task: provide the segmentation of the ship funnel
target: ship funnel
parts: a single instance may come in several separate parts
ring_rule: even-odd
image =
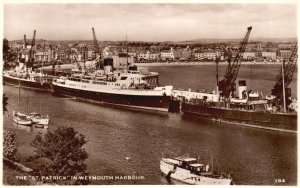
[[[246,86],[246,80],[240,80],[239,82],[238,95],[239,99],[244,99],[245,97],[244,98],[246,91],[247,87]]]
[[[113,72],[113,59],[111,58],[105,58],[104,61],[104,70],[105,74],[108,74]]]

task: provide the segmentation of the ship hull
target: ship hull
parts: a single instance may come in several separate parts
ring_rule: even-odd
[[[18,86],[19,84],[22,87],[29,88],[45,90],[51,90],[51,85],[50,83],[46,83],[35,81],[25,79],[21,78],[19,80],[19,78],[6,75],[3,75],[3,80],[5,84]]]
[[[31,126],[32,122],[31,120],[22,120],[16,117],[13,118],[14,123],[16,123],[18,125]]]
[[[128,108],[133,108],[149,110],[162,111],[166,111],[166,113],[169,109],[170,100],[170,96],[156,96],[146,95],[148,96],[142,95],[144,96],[138,95],[130,95],[122,94],[106,93],[91,91],[77,89],[65,87],[53,84],[52,87],[55,95],[59,95],[66,96],[75,97],[80,100],[85,100],[89,101],[94,102]]]
[[[205,105],[199,105],[193,104],[183,103],[181,109],[185,116],[192,116],[198,118],[211,120],[220,122],[233,124],[251,127],[271,130],[285,132],[297,133],[297,114],[284,114],[276,113],[244,111],[238,110],[219,108],[209,106]]]

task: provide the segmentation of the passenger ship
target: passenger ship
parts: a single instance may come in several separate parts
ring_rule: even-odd
[[[118,71],[114,71],[112,61],[104,61],[104,70],[88,74],[77,73],[73,74],[69,77],[61,77],[54,80],[52,85],[54,93],[59,95],[75,97],[81,100],[85,100],[126,107],[133,108],[137,108],[160,111],[168,111],[172,92],[173,86],[158,87],[158,73],[153,72],[143,69],[138,70],[136,66],[131,66],[128,70]]]
[[[25,68],[21,62],[18,68],[17,66],[15,70],[3,71],[3,79],[4,83],[10,85],[14,85],[28,88],[41,89],[51,90],[51,84],[53,80],[53,77],[42,73],[42,72],[33,71],[33,70],[29,68]]]

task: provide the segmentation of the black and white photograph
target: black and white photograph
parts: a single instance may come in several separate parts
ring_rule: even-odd
[[[143,2],[131,1],[105,2],[99,1],[27,2],[5,0],[2,4],[2,97],[3,109],[2,118],[3,160],[2,185],[46,185],[50,186],[65,185],[208,185],[297,186],[298,173],[297,124],[297,78],[299,14],[299,4],[296,0],[252,2],[244,1],[161,1]]]

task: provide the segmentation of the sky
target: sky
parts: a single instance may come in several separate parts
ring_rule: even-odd
[[[248,26],[252,26],[251,38],[256,38],[260,37],[267,38],[288,38],[297,36],[297,6],[293,4],[188,4],[114,4],[74,4],[4,4],[4,37],[10,40],[22,39],[25,33],[28,38],[32,38],[33,30],[37,29],[37,39],[56,40],[92,40],[92,27],[95,28],[97,39],[101,41],[106,40],[114,41],[125,40],[127,34],[128,40],[135,41],[179,41],[199,39],[212,39],[210,38],[222,39],[243,38],[246,32]]]

